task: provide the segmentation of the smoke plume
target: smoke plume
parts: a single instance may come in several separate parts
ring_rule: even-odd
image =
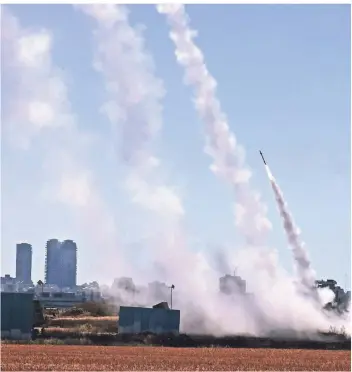
[[[207,70],[201,53],[193,42],[186,15],[182,6],[158,7],[159,11],[167,13],[173,31],[171,35],[176,45],[179,62],[185,66],[187,82],[194,87],[196,95],[196,107],[203,119],[207,138],[206,152],[213,158],[212,171],[230,184],[236,194],[236,225],[244,235],[249,246],[231,256],[219,255],[215,264],[203,254],[190,250],[183,223],[184,207],[176,187],[170,187],[164,179],[163,163],[157,153],[157,142],[162,129],[162,100],[165,93],[161,79],[157,78],[152,58],[146,48],[141,30],[131,26],[126,7],[114,5],[78,6],[94,23],[94,67],[103,79],[107,98],[100,111],[109,119],[118,160],[126,172],[124,184],[131,201],[147,211],[146,225],[153,219],[157,227],[144,245],[147,254],[155,264],[152,278],[165,282],[158,293],[153,286],[144,289],[124,284],[116,283],[115,291],[122,302],[149,306],[158,301],[169,301],[169,286],[174,283],[173,306],[181,310],[181,330],[194,333],[263,335],[275,330],[313,331],[328,329],[333,320],[328,319],[317,304],[299,293],[291,277],[279,267],[276,253],[265,249],[265,237],[271,226],[266,217],[266,210],[259,197],[248,185],[251,174],[245,163],[244,151],[231,133],[215,93],[216,83]],[[139,273],[125,261],[118,240],[115,222],[101,196],[96,179],[89,169],[89,153],[97,150],[94,136],[79,128],[70,101],[64,76],[52,60],[52,35],[46,31],[30,32],[30,37],[23,39],[25,30],[17,33],[17,23],[10,20],[4,34],[8,41],[4,48],[12,58],[6,62],[15,81],[21,82],[19,89],[12,93],[5,124],[12,139],[21,138],[22,147],[33,149],[33,140],[43,148],[41,161],[44,165],[47,200],[55,200],[66,206],[82,225],[89,241],[96,253],[94,265],[111,277],[125,275],[139,277]],[[219,272],[231,274],[236,266],[236,274],[247,280],[247,291],[240,291],[233,287],[229,296],[219,292]]]
[[[143,36],[139,29],[131,26],[127,8],[120,5],[89,5],[77,7],[94,21],[94,48],[95,54],[94,67],[103,79],[108,100],[103,105],[101,110],[109,120],[114,134],[120,134],[121,142],[116,147],[118,158],[126,170],[126,178],[124,184],[130,196],[130,200],[148,212],[147,224],[153,228],[149,244],[145,245],[149,258],[154,264],[160,278],[170,283],[177,283],[178,288],[190,289],[192,270],[201,264],[196,255],[189,251],[182,225],[184,210],[183,203],[175,188],[167,185],[163,178],[162,160],[156,154],[156,146],[162,126],[162,99],[165,93],[162,80],[156,76],[153,60],[146,48]],[[187,270],[187,274],[181,275],[182,267]],[[190,290],[196,292],[197,288]]]
[[[304,288],[309,289],[315,287],[315,273],[312,268],[308,255],[303,243],[300,240],[300,231],[295,225],[293,219],[288,210],[287,205],[285,202],[283,194],[271,172],[269,166],[265,165],[266,170],[273,190],[279,211],[283,221],[283,225],[288,238],[289,243],[292,249],[293,256],[298,276],[301,283]]]
[[[153,212],[153,219],[156,215],[160,227],[151,242],[146,248],[155,263],[157,279],[175,285],[175,305],[182,310],[182,330],[196,329],[195,324],[202,324],[204,328],[197,331],[225,332],[230,315],[235,311],[242,320],[240,329],[236,320],[232,327],[244,331],[250,328],[247,324],[249,322],[254,333],[253,319],[246,319],[243,308],[237,304],[237,309],[229,309],[227,299],[218,296],[218,273],[212,268],[201,253],[192,252],[188,247],[188,242],[184,231],[182,220],[184,209],[180,198],[172,192],[172,188],[160,183],[161,160],[156,156],[155,144],[162,126],[162,108],[161,101],[164,93],[161,80],[156,78],[151,57],[144,46],[144,41],[140,32],[130,25],[126,8],[122,6],[95,5],[79,7],[94,20],[95,28],[94,36],[95,50],[95,67],[103,77],[109,99],[103,106],[102,111],[109,117],[114,133],[121,133],[120,157],[127,170],[127,188],[133,201]]]
[[[183,5],[158,5],[157,9],[159,13],[165,14],[171,29],[170,36],[175,46],[175,53],[178,63],[185,69],[185,83],[193,88],[195,97],[195,107],[203,121],[206,137],[205,151],[213,160],[211,167],[212,172],[232,186],[236,198],[235,211],[235,225],[243,235],[247,244],[246,250],[237,251],[233,258],[239,274],[247,280],[253,297],[237,297],[235,304],[241,304],[238,309],[232,302],[230,308],[236,313],[235,317],[246,324],[246,329],[257,334],[269,332],[275,330],[293,329],[299,331],[326,328],[328,323],[327,319],[315,302],[298,291],[294,282],[279,266],[274,251],[265,249],[266,237],[271,227],[266,215],[267,211],[260,199],[260,195],[249,187],[251,172],[245,163],[245,153],[243,147],[238,144],[236,138],[230,131],[227,119],[216,96],[216,82],[207,69],[202,52],[195,44],[194,39],[196,32],[190,29],[188,16]],[[209,316],[210,313],[206,307],[203,313],[210,317],[208,324],[218,324],[218,329],[222,329],[221,319]],[[213,292],[214,297],[219,303],[218,310],[222,317],[227,313],[223,308],[226,304]],[[227,329],[234,328],[239,330],[238,323],[229,325]]]
[[[31,152],[38,152],[39,168],[34,170],[39,173],[41,180],[35,191],[35,196],[39,196],[38,203],[43,202],[51,207],[51,214],[62,205],[84,236],[85,243],[93,247],[102,244],[112,257],[116,256],[117,237],[115,231],[115,222],[108,208],[101,196],[93,174],[90,170],[88,156],[98,141],[93,134],[79,129],[76,116],[71,106],[65,73],[53,61],[54,36],[48,29],[29,29],[22,27],[17,19],[6,7],[2,7],[2,47],[4,51],[2,56],[4,83],[6,90],[3,107],[4,113],[3,127],[5,136],[13,148]],[[49,234],[59,231],[64,239],[72,235],[71,229],[61,230],[51,224]],[[116,268],[115,264],[105,268],[107,272]],[[34,220],[33,230],[37,230],[39,221]],[[121,257],[117,264],[123,261]],[[23,206],[17,210],[22,210]]]
[[[102,105],[101,110],[107,117],[111,124],[115,140],[121,139],[118,145],[119,157],[127,168],[128,172],[125,184],[133,202],[147,209],[163,215],[182,216],[184,212],[182,203],[174,188],[168,186],[160,180],[161,160],[155,155],[155,148],[159,133],[162,127],[162,106],[161,101],[165,93],[162,80],[156,77],[153,59],[146,49],[144,39],[140,30],[131,26],[129,22],[129,14],[127,8],[121,5],[85,5],[77,7],[94,20],[94,37],[95,53],[94,68],[103,78],[108,100]]]
[[[251,245],[264,246],[267,233],[271,229],[271,225],[266,216],[266,208],[260,199],[260,195],[252,190],[248,184],[251,176],[251,172],[245,163],[245,153],[243,147],[238,144],[236,138],[230,131],[227,119],[216,96],[216,81],[210,74],[204,61],[204,56],[193,40],[197,33],[189,28],[189,20],[183,5],[158,5],[157,10],[165,15],[171,28],[170,36],[176,47],[175,53],[179,64],[185,68],[185,82],[193,87],[195,96],[195,106],[204,123],[206,138],[205,152],[212,158],[213,162],[210,168],[214,173],[230,184],[236,195],[237,202],[235,206],[235,222],[237,227],[243,234],[247,243]]]

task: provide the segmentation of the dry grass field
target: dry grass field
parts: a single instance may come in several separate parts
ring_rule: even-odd
[[[107,332],[117,332],[117,327],[118,317],[116,316],[95,317],[89,316],[80,316],[78,317],[68,317],[54,318],[49,321],[48,328],[48,332],[55,331],[60,331],[60,327],[64,333],[64,331],[69,333],[72,332],[86,331]]]
[[[67,316],[63,317],[58,317],[53,319],[52,321],[53,323],[62,321],[70,323],[78,323],[97,322],[103,322],[110,321],[117,322],[118,318],[118,316],[80,316],[70,317]]]
[[[2,345],[1,371],[86,371],[141,370],[206,370],[246,370],[257,371],[261,370],[282,371],[351,371],[351,351],[314,350],[252,349],[190,348],[141,347],[67,346],[41,345]]]

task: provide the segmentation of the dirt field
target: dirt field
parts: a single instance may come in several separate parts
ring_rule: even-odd
[[[238,370],[307,371],[349,371],[351,367],[351,351],[325,351],[307,350],[253,349],[189,348],[188,349],[174,348],[140,347],[128,347],[74,346],[34,345],[2,345],[1,370],[6,371],[54,371],[76,371],[153,370]]]

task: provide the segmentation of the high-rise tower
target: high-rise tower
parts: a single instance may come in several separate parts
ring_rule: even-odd
[[[71,287],[71,288],[76,286],[77,262],[77,247],[75,242],[71,240],[66,240],[61,243],[61,254],[62,272],[61,270],[62,276],[62,287]]]
[[[75,242],[71,240],[66,240],[61,243],[58,239],[50,239],[46,245],[46,256],[45,279],[46,284],[56,285],[61,288],[66,287],[76,287],[77,261],[77,247]]]
[[[61,256],[60,251],[61,243],[56,239],[51,239],[47,241],[46,246],[45,269],[45,283],[47,284],[56,285],[61,287]]]
[[[16,245],[16,280],[22,282],[26,284],[31,284],[32,282],[31,278],[32,262],[32,246],[27,243],[20,243]]]

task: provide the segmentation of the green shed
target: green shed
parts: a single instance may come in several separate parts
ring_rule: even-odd
[[[179,333],[180,317],[180,311],[162,308],[152,308],[130,307],[120,306],[119,316],[118,331],[121,334],[149,332],[157,334],[170,333],[177,334]]]
[[[31,339],[31,331],[34,320],[34,293],[1,292],[1,338],[22,339]]]

